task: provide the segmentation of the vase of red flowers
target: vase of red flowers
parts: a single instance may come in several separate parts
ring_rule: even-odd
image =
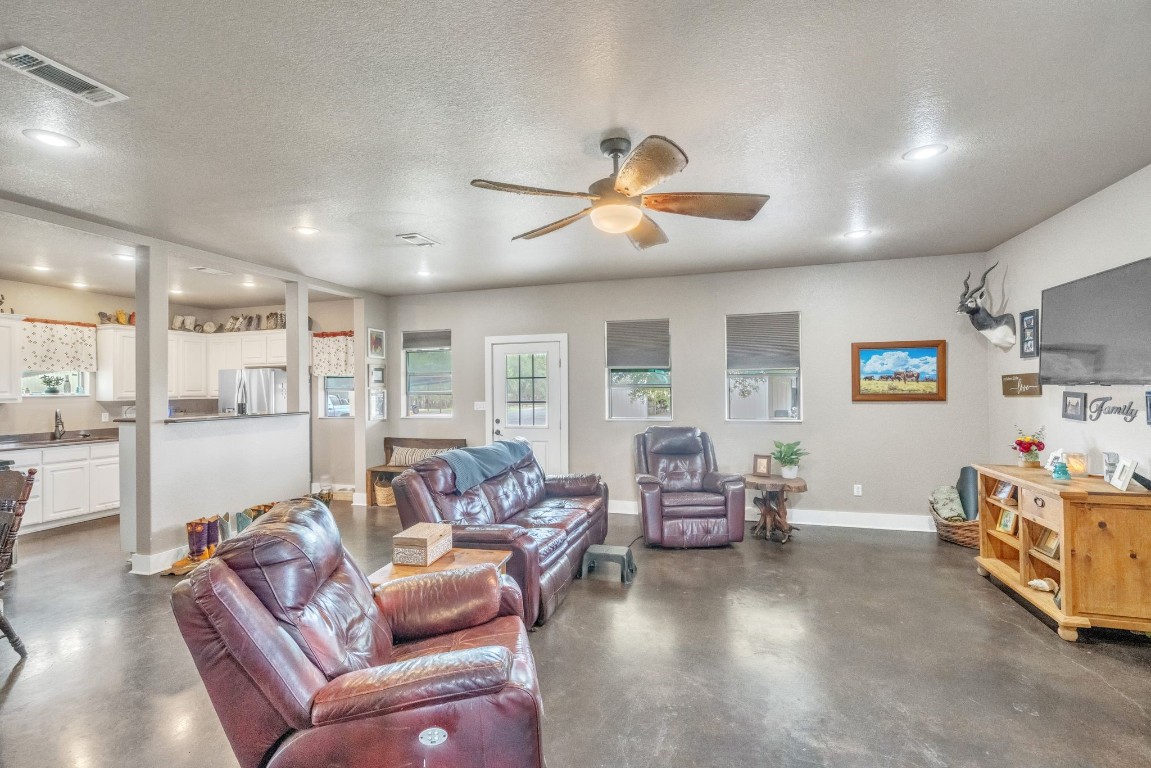
[[[1045,435],[1045,427],[1041,427],[1035,434],[1026,434],[1017,427],[1018,437],[1010,447],[1019,453],[1019,465],[1023,467],[1039,468],[1041,465],[1039,452],[1045,449],[1044,439]]]

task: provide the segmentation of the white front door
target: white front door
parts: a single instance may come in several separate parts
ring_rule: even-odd
[[[529,441],[535,456],[545,474],[562,474],[568,472],[567,441],[567,394],[565,362],[566,334],[541,337],[491,337],[486,340],[489,387],[487,400],[489,435],[491,441],[521,437]]]

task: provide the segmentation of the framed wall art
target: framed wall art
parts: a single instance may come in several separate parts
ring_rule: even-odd
[[[1070,420],[1087,421],[1087,397],[1086,393],[1065,391],[1063,394],[1062,407],[1062,418]]]
[[[368,378],[369,387],[383,387],[386,383],[386,367],[381,364],[369,364],[368,369],[369,373]]]
[[[946,340],[927,340],[923,341],[871,342],[852,343],[852,400],[856,402],[882,401],[946,401]]]
[[[385,331],[380,329],[368,328],[368,357],[375,359],[385,359]]]
[[[369,389],[368,416],[369,421],[380,421],[386,419],[387,405],[387,393],[386,389]]]
[[[1039,357],[1039,334],[1040,330],[1038,308],[1021,312],[1019,316],[1019,341],[1020,357],[1024,359],[1035,358]]]
[[[770,476],[771,472],[771,455],[760,455],[756,454],[753,460],[753,469],[752,474],[759,476]]]

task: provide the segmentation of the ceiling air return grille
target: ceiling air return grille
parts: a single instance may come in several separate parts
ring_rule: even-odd
[[[0,63],[25,75],[39,80],[58,90],[71,95],[89,104],[100,106],[126,100],[128,96],[83,75],[26,47],[21,46],[0,52]]]

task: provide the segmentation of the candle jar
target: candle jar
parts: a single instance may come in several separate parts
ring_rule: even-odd
[[[1071,477],[1086,477],[1088,474],[1088,468],[1087,455],[1084,453],[1064,453],[1063,460]]]

